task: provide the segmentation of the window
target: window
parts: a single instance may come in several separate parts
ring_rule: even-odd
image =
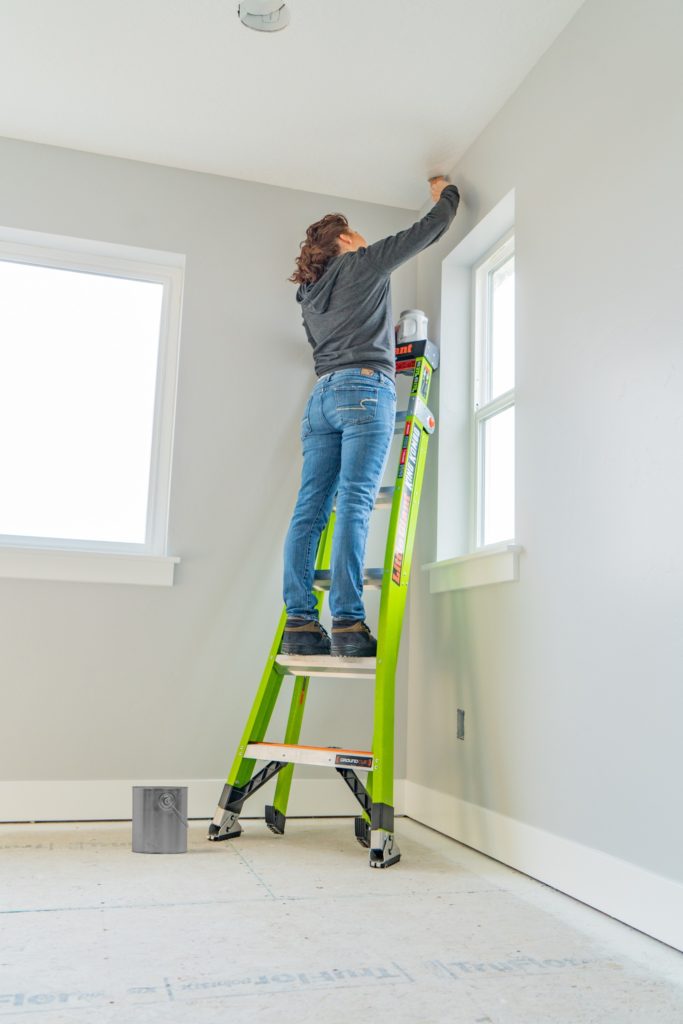
[[[514,448],[515,410],[514,313],[515,301],[514,236],[510,234],[473,267],[474,313],[472,412],[473,474],[472,498],[473,550],[514,538]]]
[[[2,547],[121,554],[165,555],[184,256],[0,228],[0,490],[0,543]]]
[[[513,188],[484,215],[444,258],[442,266],[440,332],[437,519],[436,560],[422,567],[429,571],[431,594],[518,580],[521,545],[515,541],[514,414],[514,249],[515,193]]]

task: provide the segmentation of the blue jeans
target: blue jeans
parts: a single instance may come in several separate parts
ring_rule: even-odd
[[[396,392],[393,380],[382,372],[362,373],[360,367],[332,372],[319,378],[310,395],[301,422],[303,465],[300,490],[285,542],[283,594],[288,616],[318,619],[316,600],[312,590],[315,558],[321,533],[328,521],[336,494],[336,519],[331,556],[331,584],[329,603],[333,619],[365,619],[363,599],[363,570],[370,515],[375,502],[388,456],[395,424]]]

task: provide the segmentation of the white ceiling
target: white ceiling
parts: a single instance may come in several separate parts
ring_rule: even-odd
[[[282,32],[267,34],[247,30],[237,18],[237,0],[0,0],[0,135],[415,209],[427,198],[426,176],[451,167],[513,92],[584,0],[289,0],[293,23]]]

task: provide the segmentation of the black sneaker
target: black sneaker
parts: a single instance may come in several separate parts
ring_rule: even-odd
[[[331,644],[331,652],[332,656],[351,657],[375,657],[377,650],[377,642],[366,623],[361,620],[338,619],[333,620]]]
[[[280,650],[282,654],[297,655],[329,655],[331,644],[329,635],[318,620],[295,617],[287,617]]]

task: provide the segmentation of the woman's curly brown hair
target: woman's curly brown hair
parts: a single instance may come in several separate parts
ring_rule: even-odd
[[[305,283],[313,283],[319,279],[330,259],[340,253],[337,241],[339,235],[349,231],[348,219],[342,214],[334,213],[326,216],[309,226],[306,233],[306,238],[300,245],[301,253],[296,259],[296,270],[288,280],[298,284]]]

